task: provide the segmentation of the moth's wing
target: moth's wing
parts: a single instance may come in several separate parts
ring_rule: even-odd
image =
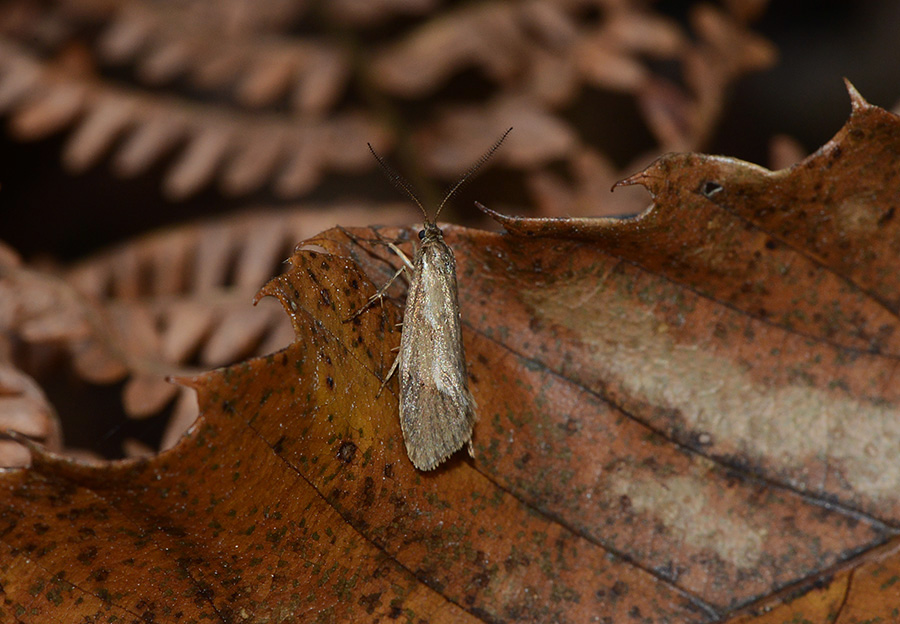
[[[468,389],[460,322],[454,257],[451,250],[442,240],[427,243],[420,249],[415,261],[415,275],[409,290],[404,316],[399,357],[400,391],[400,420],[408,455],[415,466],[421,470],[433,469],[471,440],[475,414],[475,403]]]

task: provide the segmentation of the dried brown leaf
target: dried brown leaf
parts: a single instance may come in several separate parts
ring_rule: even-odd
[[[289,271],[272,280],[260,294],[276,295],[290,318],[298,338],[280,352],[182,381],[197,390],[203,414],[182,443],[150,460],[87,469],[37,451],[32,470],[0,475],[4,544],[0,581],[13,605],[30,605],[35,618],[102,612],[138,613],[138,605],[154,605],[145,619],[180,609],[186,617],[289,621],[320,614],[332,621],[369,621],[397,615],[414,621],[619,622],[755,622],[889,620],[898,602],[900,487],[896,469],[900,393],[893,382],[900,346],[897,259],[900,222],[893,218],[900,178],[891,158],[900,145],[900,120],[853,95],[852,118],[833,140],[792,170],[775,172],[725,157],[672,153],[626,181],[649,189],[654,205],[633,220],[500,218],[510,235],[444,226],[444,236],[456,254],[470,387],[479,405],[472,458],[461,455],[427,475],[413,468],[402,445],[394,381],[378,392],[399,338],[400,305],[391,299],[346,323],[401,261],[376,238],[377,233],[410,250],[416,229],[333,229],[296,248]],[[134,559],[122,575],[99,573]]]

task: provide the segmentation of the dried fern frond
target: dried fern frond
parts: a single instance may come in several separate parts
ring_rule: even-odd
[[[27,350],[52,344],[68,353],[73,371],[81,378],[98,385],[124,381],[122,400],[125,413],[133,417],[153,416],[175,401],[172,418],[163,439],[163,448],[173,444],[196,417],[196,404],[191,390],[169,383],[166,377],[189,375],[254,355],[274,352],[290,343],[294,336],[289,321],[276,303],[264,299],[256,309],[249,305],[258,288],[281,270],[283,260],[289,256],[296,242],[339,223],[369,223],[374,213],[387,223],[408,222],[408,207],[402,205],[377,207],[343,205],[286,212],[255,211],[218,221],[204,222],[145,236],[54,275],[10,261],[0,267],[0,338],[22,344],[20,359],[27,359]],[[49,404],[21,372],[4,368],[0,357],[0,428],[8,427],[59,446],[59,437]],[[10,415],[15,408],[18,419],[29,418],[27,427]]]
[[[181,79],[195,89],[218,94],[229,93],[236,104],[258,108],[276,104],[289,93],[288,103],[300,113],[312,114],[323,113],[332,108],[346,88],[350,60],[346,52],[333,43],[312,38],[290,39],[270,29],[250,28],[243,22],[235,24],[223,19],[197,20],[196,7],[189,4],[178,7],[165,3],[131,3],[114,16],[97,43],[98,58],[103,62],[119,65],[134,64],[136,77],[147,84],[158,85]],[[293,21],[288,14],[282,25]]]
[[[59,452],[62,448],[62,438],[59,420],[55,411],[38,384],[30,377],[8,362],[0,361],[0,431],[14,431],[40,443],[50,450]],[[26,466],[30,461],[30,452],[19,443],[0,438],[0,467]]]
[[[140,172],[182,146],[163,183],[170,197],[185,197],[218,180],[224,193],[241,195],[269,187],[286,199],[311,193],[328,172],[360,172],[373,166],[364,147],[368,141],[388,156],[395,145],[408,151],[400,157],[420,164],[419,177],[453,179],[483,148],[483,137],[510,126],[518,127],[500,161],[524,177],[529,188],[539,187],[555,167],[575,171],[585,150],[606,154],[609,146],[595,144],[590,126],[576,121],[572,111],[590,105],[597,91],[629,96],[655,142],[652,154],[701,148],[710,138],[721,116],[728,87],[744,73],[770,66],[775,50],[746,26],[765,6],[760,0],[732,1],[719,8],[698,2],[689,13],[689,29],[637,1],[549,0],[456,4],[425,0],[338,1],[319,5],[284,0],[212,2],[193,0],[135,0],[124,4],[59,1],[56,10],[23,0],[29,11],[0,8],[0,31],[6,39],[0,51],[0,110],[11,111],[16,135],[25,140],[75,126],[64,159],[73,170],[80,171],[114,149],[114,171],[124,176]],[[477,88],[446,91],[461,76],[484,80]],[[584,208],[592,212],[621,212],[616,198]],[[605,110],[596,110],[596,124],[616,123]],[[660,74],[660,64],[680,68],[680,77]]]
[[[495,2],[466,7],[441,15],[376,56],[372,67],[375,79],[384,89],[406,97],[417,97],[436,90],[455,73],[467,68],[476,68],[514,93],[527,95],[552,110],[570,102],[581,86],[633,93],[644,108],[655,112],[647,118],[660,143],[661,151],[697,148],[718,119],[725,87],[742,73],[767,67],[775,61],[774,47],[751,33],[733,17],[714,7],[698,4],[690,18],[700,41],[692,42],[673,21],[656,16],[636,4],[622,3],[609,8],[605,3]],[[691,110],[675,112],[688,123],[668,124],[662,107],[653,104],[662,96],[680,91],[672,85],[667,91],[659,89],[664,80],[656,76],[644,58],[675,61],[683,65],[688,91],[679,96],[683,107]],[[600,24],[577,19],[586,4],[606,12]],[[679,136],[672,135],[672,127],[683,128]]]
[[[226,114],[218,108],[168,97],[136,93],[63,75],[9,44],[0,46],[0,112],[11,114],[11,129],[20,139],[35,139],[74,124],[74,129],[65,151],[65,161],[73,170],[85,169],[115,147],[114,168],[122,175],[136,175],[179,146],[183,148],[163,181],[170,196],[177,198],[189,196],[218,176],[225,192],[245,193],[271,181],[277,194],[290,197],[309,190],[327,170],[357,170],[370,166],[366,141],[385,147],[386,136],[362,114],[341,114],[325,119],[268,114],[259,116],[233,111]]]

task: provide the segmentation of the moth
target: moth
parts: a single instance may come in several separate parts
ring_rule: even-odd
[[[437,224],[437,219],[444,206],[464,182],[468,180],[495,152],[513,128],[509,128],[494,144],[451,188],[431,217],[411,188],[410,184],[398,174],[369,146],[371,152],[397,188],[408,195],[424,214],[423,229],[418,232],[420,243],[411,262],[395,244],[388,244],[402,259],[404,264],[363,308],[380,299],[390,285],[401,273],[406,272],[409,284],[402,326],[399,353],[382,384],[382,388],[399,369],[400,399],[400,423],[408,456],[415,467],[423,471],[433,470],[464,445],[468,445],[469,453],[474,456],[471,443],[476,404],[469,390],[459,308],[455,257]]]

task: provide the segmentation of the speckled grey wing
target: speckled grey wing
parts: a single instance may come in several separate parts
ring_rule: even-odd
[[[408,294],[404,315],[399,356],[400,396],[400,421],[408,454],[413,464],[420,470],[432,470],[471,440],[475,417],[475,403],[468,389],[460,322],[454,257],[451,250],[441,239],[425,243],[419,250],[414,261],[415,272]]]

